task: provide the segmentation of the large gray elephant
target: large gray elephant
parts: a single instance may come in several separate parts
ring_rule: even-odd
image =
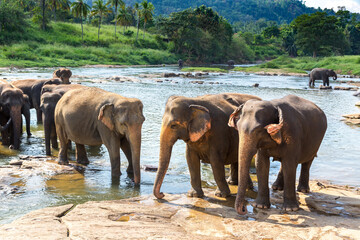
[[[24,105],[24,97],[22,91],[11,84],[5,81],[0,81],[0,102],[1,112],[0,110],[2,125],[5,121],[6,123],[4,127],[0,127],[0,131],[2,131],[2,139],[4,145],[10,145],[10,147],[15,149],[19,149],[20,145],[20,137],[22,130],[22,109]]]
[[[233,129],[227,126],[228,119],[231,113],[239,106],[250,99],[261,99],[254,96],[243,94],[230,94],[207,95],[194,98],[190,98],[179,96],[173,96],[168,99],[162,121],[162,126],[160,136],[160,148],[159,165],[153,191],[154,195],[158,198],[163,198],[164,194],[160,190],[164,178],[170,161],[173,146],[178,139],[183,140],[186,144],[186,158],[189,169],[192,189],[187,194],[192,197],[203,197],[204,195],[201,185],[200,166],[200,160],[205,163],[210,163],[212,168],[215,180],[218,187],[215,193],[218,196],[226,197],[230,195],[230,190],[225,177],[225,172],[224,165],[231,164],[230,176],[228,182],[232,184],[237,184],[238,176],[237,166],[238,156],[238,143],[237,132]],[[245,187],[252,183],[248,172],[244,176],[247,180]]]
[[[245,177],[249,170],[252,158],[256,153],[256,169],[258,180],[258,194],[256,199],[255,206],[259,208],[270,208],[268,180],[269,172],[270,157],[281,162],[281,168],[277,178],[272,187],[275,190],[284,190],[284,199],[283,208],[287,211],[296,211],[299,207],[296,197],[295,185],[297,164],[302,164],[301,169],[301,173],[297,190],[303,192],[309,192],[309,170],[313,160],[317,153],[325,133],[327,126],[327,120],[323,111],[311,101],[292,95],[289,95],[283,98],[269,101],[250,100],[238,108],[231,116],[229,120],[229,125],[238,129],[239,140],[239,171],[240,177],[238,190],[235,204],[235,208],[239,214],[246,214],[246,210],[245,195],[247,178]]]
[[[53,148],[58,148],[57,141],[57,136],[55,126],[54,116],[55,108],[58,102],[63,95],[68,91],[81,88],[85,88],[86,87],[78,84],[62,84],[58,85],[44,85],[41,92],[41,98],[40,107],[42,111],[43,116],[42,116],[44,128],[45,142],[46,155],[51,155],[50,142]]]
[[[62,68],[55,70],[53,73],[53,78],[60,78],[64,84],[70,84],[70,80],[69,80],[72,75],[72,74],[71,70],[70,70],[66,68]]]
[[[145,119],[143,115],[143,103],[138,99],[132,98],[128,98],[100,89],[92,87],[77,89],[65,93],[56,106],[54,115],[55,119],[56,131],[60,141],[59,164],[68,164],[67,147],[68,139],[76,143],[76,158],[79,163],[87,164],[89,162],[86,153],[84,145],[98,146],[104,144],[108,150],[110,157],[112,176],[117,179],[121,175],[120,166],[120,147],[125,154],[129,162],[129,166],[127,170],[128,174],[134,174],[134,180],[135,184],[140,184],[140,161],[141,139],[141,131],[142,125]]]
[[[29,99],[30,104],[30,108],[34,108],[36,109],[37,117],[37,122],[40,123],[42,122],[42,115],[40,107],[40,102],[41,90],[44,85],[57,84],[55,85],[62,84],[62,83],[61,79],[57,78],[53,78],[55,79],[46,79],[42,80],[34,79],[29,79],[13,81],[12,84],[23,91],[23,93],[27,95]]]
[[[315,81],[316,80],[322,80],[324,86],[329,86],[329,77],[333,77],[334,81],[335,80],[337,79],[337,75],[334,70],[321,68],[315,68],[310,72],[309,77],[309,87],[314,87]]]

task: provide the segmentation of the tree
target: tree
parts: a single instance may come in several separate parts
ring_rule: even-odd
[[[129,13],[128,9],[127,9],[125,4],[122,4],[120,7],[118,17],[116,21],[120,23],[124,28],[123,33],[125,36],[125,27],[129,25],[130,25],[131,19],[132,19],[132,15]]]
[[[147,1],[148,0],[145,0],[141,3],[142,7],[141,16],[142,16],[144,23],[144,27],[143,40],[145,37],[145,33],[146,23],[151,20],[152,20],[153,14],[155,8],[153,4],[152,3]]]
[[[67,0],[49,0],[50,3],[49,6],[52,10],[53,12],[54,17],[54,21],[56,21],[56,9],[58,8],[68,10],[70,9],[70,2]]]
[[[97,16],[99,17],[98,34],[98,44],[99,42],[100,31],[102,20],[102,18],[110,13],[111,13],[111,11],[108,6],[108,3],[105,4],[102,0],[96,0],[93,5],[93,10],[92,8],[91,16]]]
[[[89,5],[87,4],[82,0],[77,0],[71,4],[71,11],[74,15],[76,17],[80,17],[81,21],[82,39],[83,42],[83,17],[86,18],[91,9]]]
[[[309,15],[305,14],[298,17],[293,21],[293,25],[296,33],[296,44],[305,52],[312,52],[313,57],[317,57],[318,53],[322,51],[330,51],[330,49],[338,50],[339,52],[343,51],[344,42],[345,38],[343,33],[337,25],[337,18],[334,16],[329,16],[324,12],[317,12]]]
[[[294,57],[298,56],[297,55],[297,48],[295,42],[295,36],[294,29],[293,27],[289,25],[286,25],[281,28],[280,34],[283,42],[282,45],[286,52],[288,52],[289,56]]]
[[[139,28],[141,13],[140,4],[136,2],[134,6],[135,12],[136,10],[137,22],[137,29],[136,42],[138,39]]]
[[[116,30],[118,18],[117,13],[118,15],[118,6],[121,6],[125,4],[122,0],[108,0],[108,2],[107,3],[111,5],[111,6],[115,8],[115,31],[114,36],[116,40]]]

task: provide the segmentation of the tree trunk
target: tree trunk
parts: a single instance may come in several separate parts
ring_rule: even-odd
[[[99,43],[100,30],[102,17],[100,14],[99,24],[98,33],[98,45]]]
[[[316,51],[313,51],[313,58],[316,58],[317,56]]]
[[[115,31],[114,36],[116,41],[116,35],[117,21],[117,3],[115,6]]]
[[[83,41],[83,25],[82,12],[81,15],[81,23],[82,37],[82,43]]]
[[[54,14],[54,20],[56,23],[56,7],[55,5],[53,10]]]
[[[45,0],[42,0],[42,30],[45,30],[46,26],[45,25]]]
[[[137,25],[137,29],[136,42],[138,40],[139,28],[140,17],[138,16]]]
[[[144,41],[145,35],[145,31],[146,25],[146,21],[144,19],[144,26],[143,39]]]

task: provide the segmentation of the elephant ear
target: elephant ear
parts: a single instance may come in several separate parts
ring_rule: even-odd
[[[58,69],[54,71],[53,74],[53,78],[60,78],[61,76],[61,69]]]
[[[99,112],[98,119],[99,120],[112,131],[114,130],[114,126],[113,115],[114,105],[112,104],[106,104],[101,107]]]
[[[198,141],[207,131],[211,129],[211,118],[209,112],[209,110],[205,107],[198,105],[191,105],[188,107],[192,110],[192,114],[188,129],[189,133],[190,141],[194,142]]]
[[[276,143],[280,145],[282,142],[282,134],[281,132],[284,124],[282,111],[281,108],[277,107],[278,113],[279,123],[277,124],[270,124],[265,127],[265,128],[270,136]]]
[[[244,105],[243,103],[242,105],[241,105],[236,109],[235,110],[230,116],[229,118],[228,125],[229,127],[233,127],[233,128],[237,129],[237,125],[236,127],[237,122],[240,118],[241,112]]]

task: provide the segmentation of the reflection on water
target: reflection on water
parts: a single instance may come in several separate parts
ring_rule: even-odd
[[[236,73],[221,75],[214,73],[199,79],[205,84],[191,84],[189,79],[183,78],[170,78],[162,83],[158,83],[152,78],[139,78],[139,83],[107,81],[106,78],[116,76],[128,76],[137,78],[142,74],[160,74],[166,72],[178,72],[176,67],[163,67],[159,68],[72,68],[76,81],[85,76],[89,77],[83,85],[94,86],[129,97],[139,98],[144,103],[144,115],[146,119],[143,125],[141,160],[141,165],[157,165],[159,152],[159,137],[162,116],[167,98],[172,95],[194,96],[227,92],[232,92],[252,94],[268,100],[282,97],[288,94],[295,94],[310,100],[314,102],[324,110],[328,119],[328,129],[321,147],[311,169],[311,179],[326,179],[338,184],[360,186],[360,169],[359,152],[360,128],[351,127],[340,121],[341,115],[359,112],[359,108],[353,106],[359,99],[352,96],[352,92],[342,91],[320,91],[316,89],[307,89],[308,78],[285,76],[259,76],[250,74]],[[0,196],[1,205],[0,210],[0,223],[8,222],[32,210],[45,207],[69,203],[80,203],[91,200],[119,199],[147,194],[151,194],[156,173],[142,171],[142,179],[140,188],[134,188],[132,181],[127,177],[126,170],[128,163],[125,157],[121,152],[121,170],[123,174],[119,183],[112,183],[109,156],[104,146],[87,148],[88,155],[90,162],[83,174],[53,176],[48,180],[41,176],[32,176],[23,183],[23,194],[9,195],[4,198]],[[185,143],[178,141],[174,146],[170,165],[161,190],[165,193],[186,193],[190,188],[190,178],[185,158]],[[35,111],[31,109],[31,130],[33,135],[28,139],[24,133],[20,151],[12,151],[0,145],[0,165],[6,164],[18,154],[29,155],[45,155],[43,125],[36,125],[36,116]],[[29,69],[22,72],[3,72],[2,77],[12,80],[30,78],[47,78],[51,77],[53,69]],[[210,165],[204,163],[201,172],[204,187],[216,187]],[[270,184],[274,181],[280,165],[276,162],[272,162],[270,172]],[[70,160],[75,160],[73,144],[73,149],[70,153]],[[252,87],[255,83],[259,83],[259,88]],[[331,80],[331,85],[340,85]],[[57,151],[53,149],[53,155],[57,156]]]

